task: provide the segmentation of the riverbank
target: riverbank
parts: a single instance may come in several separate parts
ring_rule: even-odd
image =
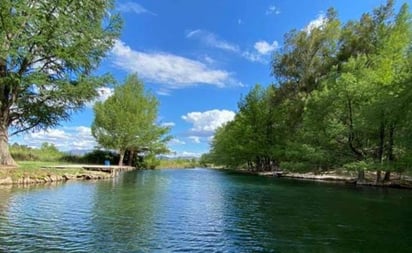
[[[18,167],[0,167],[0,185],[19,185],[40,184],[56,182],[63,182],[71,180],[94,180],[109,179],[115,177],[120,171],[131,170],[135,168],[124,166],[125,167],[113,166],[85,165],[78,164],[62,165],[55,165],[47,163],[27,163],[21,162]]]
[[[321,173],[315,173],[311,172],[305,173],[299,173],[283,171],[271,171],[269,172],[259,172],[253,173],[263,176],[269,176],[289,178],[293,179],[302,180],[307,180],[325,182],[332,182],[358,185],[365,186],[383,187],[402,188],[412,189],[412,177],[410,176],[398,173],[391,173],[391,180],[384,182],[376,182],[376,172],[365,172],[365,180],[361,181],[357,181],[357,173],[348,171],[329,171]]]

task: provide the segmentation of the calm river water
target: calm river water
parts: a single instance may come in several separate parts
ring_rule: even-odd
[[[191,169],[187,170],[164,170],[128,172],[111,181],[85,182],[71,182],[57,185],[14,189],[0,188],[0,252],[412,252],[412,191],[391,189],[368,188],[261,177],[207,169]]]

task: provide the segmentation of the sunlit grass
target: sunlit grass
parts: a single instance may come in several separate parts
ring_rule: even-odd
[[[172,159],[168,160],[160,160],[160,163],[158,167],[156,167],[162,169],[169,168],[193,168],[198,166],[198,164],[195,160],[185,159]]]
[[[60,164],[56,162],[51,162],[29,161],[19,161],[18,164],[19,166],[16,168],[8,167],[0,168],[0,178],[5,178],[10,177],[14,180],[21,178],[43,179],[43,178],[51,176],[58,176],[69,175],[74,176],[82,174],[86,174],[90,171],[85,170],[82,168],[66,168],[62,169],[52,167]]]

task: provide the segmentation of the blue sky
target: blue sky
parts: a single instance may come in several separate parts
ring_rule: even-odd
[[[265,86],[276,81],[271,75],[270,60],[274,52],[282,47],[284,34],[293,29],[301,29],[320,24],[328,8],[333,7],[337,10],[340,20],[358,19],[364,13],[385,2],[380,0],[205,0],[139,0],[127,1],[123,0],[116,3],[116,9],[124,19],[122,34],[111,51],[98,69],[97,73],[111,72],[121,83],[129,73],[136,73],[144,81],[146,88],[153,92],[159,99],[159,124],[170,125],[173,138],[168,147],[177,155],[199,155],[208,151],[210,141],[216,128],[234,117],[240,97],[248,93],[252,86],[258,83]],[[92,102],[80,112],[73,114],[70,121],[62,123],[60,127],[44,132],[29,133],[11,138],[10,143],[17,142],[38,148],[44,142],[54,143],[62,151],[92,149],[96,144],[90,133],[90,127],[93,120]],[[98,99],[104,99],[113,91],[108,87],[101,90],[102,96]],[[398,6],[405,1],[396,1]]]

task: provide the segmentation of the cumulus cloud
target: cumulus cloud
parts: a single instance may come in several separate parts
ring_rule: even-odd
[[[201,138],[198,136],[189,136],[188,138],[193,142],[198,144],[199,143],[201,142]]]
[[[255,51],[246,51],[242,53],[242,57],[243,57],[248,60],[252,62],[267,63],[267,59],[262,55]]]
[[[185,145],[186,143],[185,141],[175,138],[173,138],[173,139],[169,141],[169,145]]]
[[[148,13],[146,14],[156,15],[156,14],[148,10],[141,5],[135,2],[122,2],[124,3],[119,3],[117,7],[117,10],[121,12],[128,13],[143,14]]]
[[[55,145],[58,149],[62,151],[79,150],[90,150],[94,148],[97,144],[94,138],[91,134],[91,130],[89,127],[81,126],[75,127],[65,127],[58,129],[50,129],[46,131],[42,131],[31,133],[25,134],[23,137],[23,143],[31,147],[40,147],[43,143],[47,142]]]
[[[281,13],[279,9],[280,8],[278,8],[274,5],[270,5],[272,6],[269,6],[265,13],[266,15],[270,15],[273,14],[277,15]]]
[[[272,43],[268,43],[267,41],[263,40],[259,41],[258,41],[254,44],[254,48],[261,54],[266,55],[277,49],[278,49],[279,45],[277,41],[273,41]]]
[[[238,81],[233,78],[231,73],[224,70],[212,69],[202,62],[190,59],[172,54],[160,52],[148,53],[133,50],[122,41],[117,40],[112,50],[112,59],[115,66],[132,73],[138,73],[140,77],[150,82],[166,85],[166,92],[168,88],[174,89],[187,87],[199,84],[204,84],[222,87],[234,85],[238,85]]]
[[[309,34],[313,29],[320,28],[327,22],[327,17],[323,14],[319,14],[317,18],[309,22],[309,24],[302,30]]]
[[[214,109],[216,110],[211,110],[203,112],[191,112],[186,114],[182,116],[182,119],[192,124],[191,132],[197,134],[191,136],[208,136],[212,135],[214,131],[225,123],[234,119],[235,115],[234,111],[226,110],[220,110]]]
[[[219,38],[213,33],[199,29],[191,31],[185,36],[188,38],[198,39],[199,40],[203,43],[208,46],[217,48],[228,51],[235,52],[239,52],[239,47],[236,45]]]

